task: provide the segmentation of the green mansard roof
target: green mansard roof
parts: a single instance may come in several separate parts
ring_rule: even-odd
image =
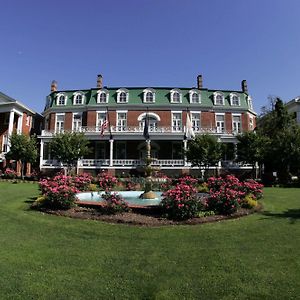
[[[246,93],[241,91],[217,90],[190,88],[151,87],[125,87],[127,88],[104,87],[103,90],[106,90],[109,94],[108,103],[97,103],[97,93],[100,88],[94,88],[86,90],[64,90],[52,92],[48,97],[48,102],[45,109],[46,110],[50,108],[56,109],[64,107],[66,109],[77,107],[95,107],[100,109],[105,107],[121,109],[126,109],[133,106],[138,109],[145,107],[156,109],[167,107],[172,110],[189,108],[190,109],[201,109],[242,110],[253,110],[249,105],[248,101],[249,95]],[[155,103],[144,103],[143,98],[144,92],[147,88],[155,91]],[[124,89],[128,91],[129,98],[127,103],[117,103],[117,91],[120,89]],[[180,90],[182,97],[182,103],[171,103],[171,90]],[[194,90],[199,92],[201,96],[201,103],[190,103],[190,90]],[[73,104],[74,93],[81,92],[85,97],[85,103],[81,105]],[[214,105],[214,92],[221,92],[224,96],[224,105]],[[58,94],[63,94],[67,96],[67,101],[66,105],[57,105],[56,100]],[[240,106],[230,104],[230,93],[236,94],[240,100]]]

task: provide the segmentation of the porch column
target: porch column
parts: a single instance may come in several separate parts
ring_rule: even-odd
[[[187,147],[187,141],[185,138],[183,141],[184,158],[184,166],[187,166],[187,159],[186,155]]]
[[[22,127],[23,119],[23,115],[18,115],[17,126],[17,133],[20,134],[22,133]]]
[[[39,165],[40,171],[43,165],[43,157],[44,147],[44,143],[42,139],[41,138],[40,145],[40,167]]]
[[[9,121],[8,132],[8,137],[7,148],[7,152],[9,152],[10,148],[10,138],[12,134],[13,130],[14,115],[14,111],[10,111]]]
[[[110,146],[110,153],[109,166],[112,167],[113,165],[113,146],[114,140],[112,139],[109,140]]]
[[[237,144],[235,141],[234,146],[234,158],[236,161],[237,157]]]

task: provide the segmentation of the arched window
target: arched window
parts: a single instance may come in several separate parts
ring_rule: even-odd
[[[117,92],[117,103],[126,103],[128,102],[128,98],[129,94],[127,90],[128,89],[119,89]]]
[[[214,95],[214,105],[224,105],[224,96],[223,94],[219,92],[215,92]]]
[[[77,94],[75,97],[75,103],[73,104],[77,105],[82,104],[82,95],[81,94]]]
[[[84,104],[85,98],[84,94],[81,92],[75,92],[73,96],[73,104],[76,105],[80,105]]]
[[[146,95],[146,102],[153,102],[153,93],[151,92],[147,92]]]
[[[102,90],[97,91],[97,103],[108,103],[108,100],[109,94],[108,90],[104,89],[100,89]]]
[[[144,90],[143,101],[145,103],[154,103],[155,101],[155,92],[152,88],[148,88]]]
[[[199,95],[198,94],[194,92],[192,95],[192,103],[199,103]]]
[[[239,106],[240,104],[240,100],[237,94],[230,94],[230,102],[232,106]]]
[[[59,93],[57,96],[57,105],[66,105],[67,100],[67,96],[63,93]]]
[[[140,131],[143,131],[144,129],[146,119],[147,117],[148,123],[148,128],[149,132],[154,132],[158,131],[158,122],[162,119],[157,114],[150,112],[148,113],[144,113],[139,116],[137,120],[139,121],[139,125]]]
[[[171,99],[171,103],[180,103],[182,102],[182,98],[181,91],[178,89],[174,89],[170,91]]]

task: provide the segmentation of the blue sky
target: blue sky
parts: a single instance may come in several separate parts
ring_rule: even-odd
[[[26,104],[38,112],[42,112],[52,79],[58,80],[58,89],[82,89],[95,87],[97,74],[103,74],[104,85],[115,87],[148,86],[191,87],[196,85],[196,75],[203,74],[204,87],[212,89],[226,89],[239,90],[243,79],[248,81],[249,91],[253,98],[255,109],[259,114],[261,106],[266,105],[268,95],[276,95],[287,101],[300,94],[300,28],[299,23],[300,1],[296,0],[191,0],[182,1],[172,0],[84,0],[53,0],[49,1],[33,0],[2,0],[0,22],[0,91]]]

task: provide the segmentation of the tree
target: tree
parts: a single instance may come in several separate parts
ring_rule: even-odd
[[[277,98],[272,110],[261,117],[258,123],[257,131],[261,135],[269,139],[270,142],[265,145],[265,156],[264,161],[267,171],[276,171],[278,179],[282,183],[289,183],[291,172],[299,173],[300,163],[299,159],[300,151],[300,130],[292,114],[288,113],[287,109],[281,99]]]
[[[209,135],[207,134],[197,136],[194,140],[189,141],[188,145],[188,149],[186,152],[187,161],[191,162],[192,166],[204,167],[205,170],[207,170],[209,166],[216,166],[220,160],[222,155],[221,145],[214,136]]]
[[[85,137],[83,133],[59,133],[54,136],[49,145],[51,156],[67,166],[67,170],[68,174],[76,165],[78,160],[91,152],[88,146],[89,142]]]
[[[257,162],[260,166],[261,166],[264,160],[266,147],[270,140],[266,137],[259,134],[255,132],[245,132],[245,133],[238,135],[237,138],[238,142],[237,147],[237,159],[238,161],[251,164],[254,171],[254,169]],[[257,173],[256,176],[257,178]]]
[[[21,173],[23,179],[24,177],[24,167],[25,163],[33,163],[36,161],[38,154],[36,138],[34,137],[30,137],[24,134],[21,134],[13,133],[10,138],[10,149],[8,153],[6,155],[6,159],[19,161],[21,164]]]

